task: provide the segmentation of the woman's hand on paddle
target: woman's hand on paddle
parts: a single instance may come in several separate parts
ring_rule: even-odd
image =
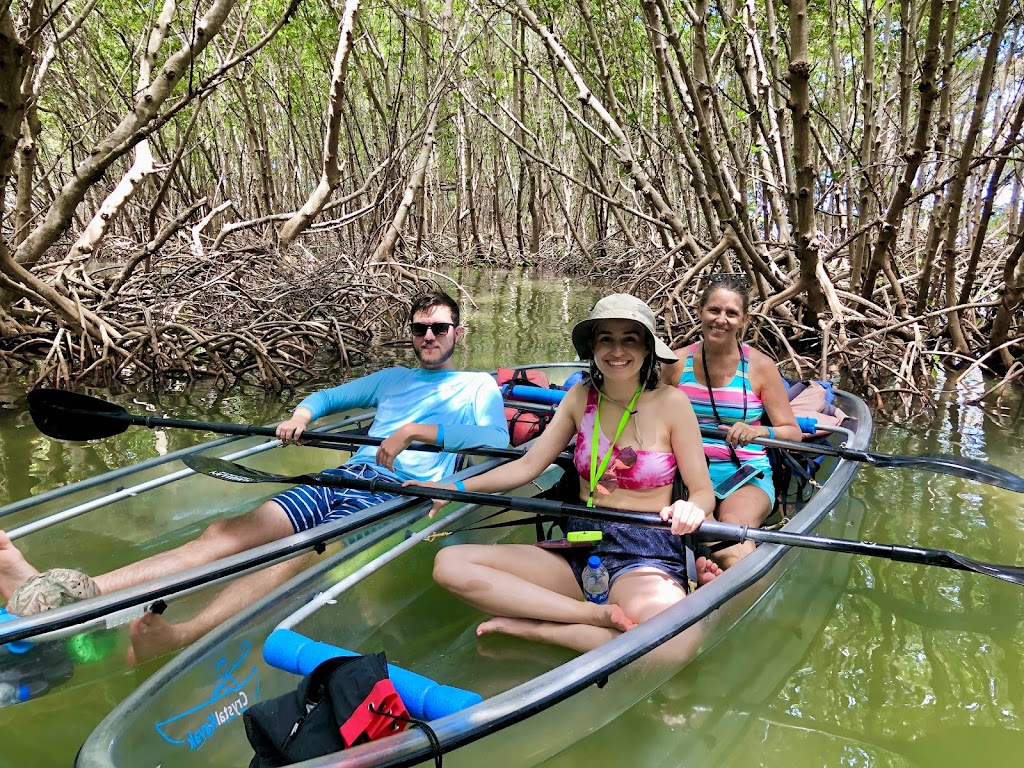
[[[705,511],[688,501],[678,500],[672,504],[663,508],[660,513],[662,520],[671,524],[671,533],[681,536],[696,531],[705,519]]]
[[[403,487],[410,486],[414,486],[447,490],[457,490],[454,484],[448,484],[431,481],[425,481],[409,480],[402,483]],[[431,510],[428,514],[428,518],[433,518],[440,509],[449,503],[448,501],[434,498]]]
[[[727,445],[733,448],[745,446],[757,438],[765,436],[763,427],[751,425],[744,422],[738,422],[731,425],[719,425],[719,428],[726,431],[726,435],[724,439]]]

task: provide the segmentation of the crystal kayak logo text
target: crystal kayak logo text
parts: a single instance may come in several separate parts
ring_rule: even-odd
[[[259,699],[259,678],[258,669],[254,664],[244,678],[239,681],[234,674],[244,662],[252,647],[252,642],[243,641],[238,659],[232,663],[222,658],[216,662],[217,679],[208,698],[200,704],[168,719],[154,724],[156,730],[165,741],[177,745],[187,745],[191,751],[198,750],[212,737],[221,726],[238,717]]]

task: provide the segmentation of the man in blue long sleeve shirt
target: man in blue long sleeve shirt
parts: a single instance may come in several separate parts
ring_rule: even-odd
[[[412,345],[421,365],[418,369],[392,367],[335,388],[318,392],[302,400],[291,418],[277,427],[277,436],[284,441],[297,441],[308,424],[328,414],[359,407],[375,407],[377,411],[368,434],[385,439],[378,448],[362,446],[342,467],[327,472],[342,477],[372,479],[379,476],[391,480],[439,480],[455,471],[456,454],[405,450],[414,440],[455,450],[483,446],[507,446],[509,438],[500,392],[492,377],[485,373],[455,371],[451,359],[456,341],[463,336],[457,304],[444,294],[429,294],[417,300],[411,312]],[[299,486],[272,500],[284,511],[296,532],[366,508],[393,496],[317,486]]]
[[[350,477],[437,480],[455,471],[455,454],[405,450],[414,441],[439,445],[447,449],[508,446],[509,438],[499,387],[489,374],[455,371],[451,360],[456,342],[465,334],[456,302],[440,291],[415,298],[410,313],[410,333],[419,368],[393,367],[305,398],[276,433],[285,442],[297,441],[310,422],[336,411],[365,407],[377,407],[369,435],[384,438],[379,447],[363,447],[339,468],[327,472]],[[241,552],[385,501],[393,495],[299,485],[247,513],[212,523],[198,538],[175,549],[144,559],[94,579],[101,593],[109,593]],[[309,564],[301,557],[265,569],[230,585],[208,607],[186,623],[171,624],[158,615],[149,613],[132,624],[130,662],[142,661],[190,643]],[[0,590],[7,598],[16,586],[35,572],[5,535],[0,531]]]

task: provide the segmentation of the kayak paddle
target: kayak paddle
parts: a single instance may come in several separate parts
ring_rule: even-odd
[[[415,486],[405,486],[396,482],[343,478],[319,473],[285,476],[253,469],[227,460],[201,455],[190,455],[183,459],[184,463],[197,472],[232,482],[246,483],[269,482],[328,486],[468,503],[481,505],[500,506],[513,510],[550,515],[565,514],[605,521],[657,527],[666,525],[657,514],[571,504],[549,500]],[[974,572],[1024,586],[1024,567],[999,565],[974,560],[947,550],[874,543],[754,528],[715,521],[704,521],[697,533],[700,538],[712,540],[751,541],[879,557],[896,561],[923,564]]]
[[[104,438],[123,433],[131,426],[179,428],[234,435],[276,437],[275,428],[219,422],[210,422],[135,415],[118,405],[95,397],[65,390],[40,388],[28,393],[30,415],[37,428],[47,436],[64,440],[81,441]],[[311,432],[303,434],[299,443],[315,447],[364,445],[380,445],[383,439],[364,435]],[[498,458],[516,459],[523,455],[524,449],[482,448],[453,450],[424,443],[413,443],[408,449],[432,452],[460,453]]]
[[[28,393],[30,415],[38,429],[46,435],[59,439],[81,441],[102,438],[122,433],[130,426],[181,428],[244,436],[261,436],[276,437],[274,428],[219,422],[208,422],[135,415],[118,405],[98,398],[65,390],[40,388]],[[866,463],[879,468],[916,468],[975,481],[1024,494],[1024,478],[1000,467],[976,460],[943,455],[907,456],[891,455],[810,442],[798,442],[767,438],[757,438],[754,443],[795,452],[828,456]],[[308,444],[316,446],[313,440],[340,445],[380,445],[381,439],[363,435],[337,435],[316,433],[311,435]],[[480,448],[447,452],[515,459],[522,455],[522,449]],[[703,437],[724,438],[725,432],[715,427],[700,427]],[[443,451],[441,447],[416,442],[410,449],[437,452]],[[533,408],[547,412],[553,407],[540,405]],[[530,408],[530,404],[515,402],[516,407]]]
[[[943,455],[904,456],[870,452],[814,442],[799,442],[764,437],[754,439],[753,443],[794,452],[828,456],[866,463],[874,467],[920,469],[970,480],[1024,494],[1024,478],[1000,467],[979,460]],[[554,406],[517,401],[509,404],[527,410],[546,413]],[[726,431],[716,427],[700,426],[702,437],[724,439]],[[525,387],[516,387],[515,394],[521,394]]]

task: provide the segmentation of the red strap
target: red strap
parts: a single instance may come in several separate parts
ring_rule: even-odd
[[[346,747],[350,747],[363,736],[369,741],[394,732],[394,724],[402,722],[395,720],[387,714],[408,717],[408,712],[390,679],[383,679],[376,683],[366,698],[358,705],[353,713],[338,729]]]
[[[531,383],[542,388],[548,388],[550,384],[548,377],[542,370],[536,369],[528,369],[498,368],[496,374],[496,379],[499,387],[510,382]]]

